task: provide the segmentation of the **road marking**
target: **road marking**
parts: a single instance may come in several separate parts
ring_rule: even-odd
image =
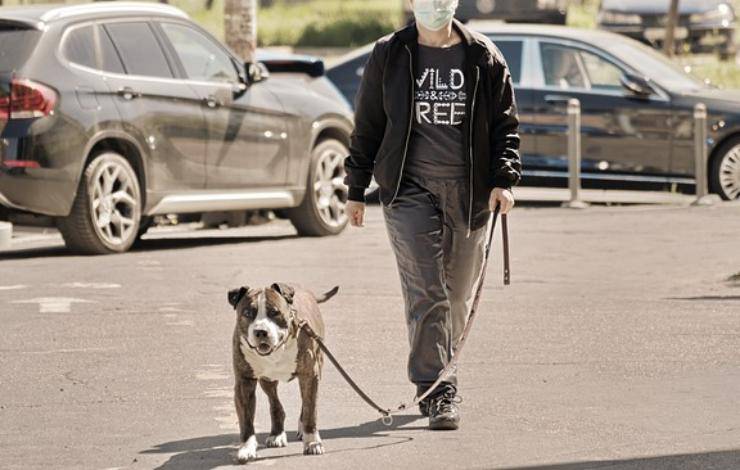
[[[119,284],[111,283],[92,283],[74,282],[72,283],[66,283],[61,285],[61,287],[71,288],[90,289],[113,289],[123,287]]]
[[[102,348],[88,348],[66,349],[60,349],[41,351],[17,351],[18,353],[23,354],[50,354],[65,353],[88,352],[93,352],[108,351],[115,350],[115,348],[109,347]]]
[[[39,313],[70,313],[72,304],[75,303],[97,303],[97,302],[73,298],[40,298],[11,302],[14,304],[31,304],[35,303],[39,304]]]
[[[0,286],[0,291],[18,290],[27,288],[30,286],[24,285],[10,285],[8,286]]]

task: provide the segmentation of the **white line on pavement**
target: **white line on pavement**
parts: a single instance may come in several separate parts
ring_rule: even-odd
[[[35,303],[39,304],[39,313],[69,313],[71,310],[72,303],[97,303],[97,302],[73,298],[38,298],[11,302],[14,304],[31,304]]]

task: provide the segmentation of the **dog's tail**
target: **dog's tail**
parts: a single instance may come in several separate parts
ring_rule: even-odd
[[[337,294],[339,290],[339,286],[335,286],[334,288],[320,296],[316,298],[317,303],[321,304],[329,300]]]

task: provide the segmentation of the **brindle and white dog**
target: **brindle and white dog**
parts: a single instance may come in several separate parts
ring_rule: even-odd
[[[323,338],[324,326],[318,304],[327,301],[337,293],[338,287],[319,297],[306,290],[280,283],[276,283],[267,288],[253,289],[242,287],[228,292],[228,300],[236,311],[237,320],[233,338],[233,352],[235,379],[235,404],[240,426],[240,446],[237,457],[241,464],[256,458],[258,445],[254,428],[257,382],[268,396],[271,416],[271,431],[265,443],[266,447],[283,447],[288,444],[284,426],[285,414],[277,393],[278,381],[289,381],[298,378],[302,400],[302,409],[299,423],[298,436],[303,439],[304,455],[323,455],[324,449],[317,427],[317,395],[323,360],[318,344],[298,326],[303,321],[318,335]]]

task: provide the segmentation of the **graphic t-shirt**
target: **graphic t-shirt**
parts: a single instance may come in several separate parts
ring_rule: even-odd
[[[465,48],[461,43],[450,47],[442,48],[425,46],[420,44],[418,50],[417,74],[414,85],[414,97],[413,120],[406,164],[407,174],[425,177],[460,178],[466,176],[466,162],[462,147],[462,125],[465,118],[465,105],[466,97],[463,67]]]

